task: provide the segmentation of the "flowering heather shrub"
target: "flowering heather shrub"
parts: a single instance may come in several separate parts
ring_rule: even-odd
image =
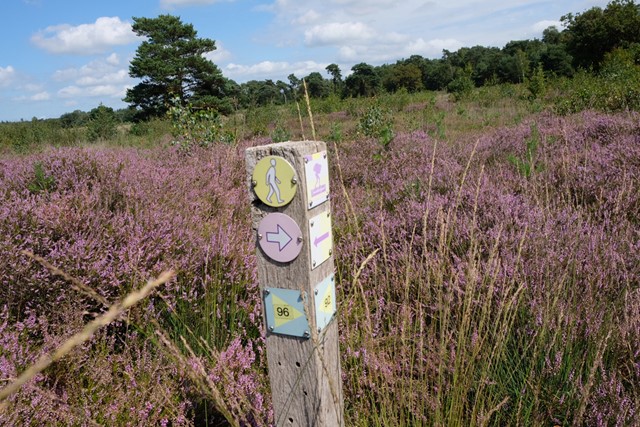
[[[332,193],[343,383],[348,425],[633,425],[640,412],[640,115],[628,113],[613,115],[588,112],[562,118],[544,113],[515,125],[444,142],[423,131],[396,134],[381,157],[379,143],[373,139],[331,144]],[[189,377],[190,366],[205,366],[207,382],[215,384],[233,416],[244,426],[273,423],[265,364],[263,328],[245,184],[243,152],[248,144],[267,144],[267,139],[180,155],[175,149],[60,149],[0,161],[0,380],[10,379],[104,308],[20,253],[20,249],[33,251],[113,301],[164,269],[175,268],[178,277],[123,321],[110,327],[37,377],[11,398],[9,411],[0,415],[0,424],[16,424],[37,416],[49,423],[69,424],[180,425],[203,421],[200,402],[207,399]],[[153,336],[155,327],[164,329],[189,362],[178,364]],[[527,177],[510,158],[533,160],[535,166]],[[37,166],[48,185],[33,187]],[[534,159],[528,141],[537,140]]]
[[[345,191],[334,191],[335,231],[343,306],[341,320],[345,393],[358,403],[353,411],[354,420],[373,414],[376,423],[441,424],[451,421],[464,424],[548,424],[627,425],[636,419],[640,406],[637,323],[640,264],[640,122],[637,114],[610,116],[588,112],[567,119],[543,115],[512,128],[504,128],[452,144],[437,142],[421,132],[397,135],[384,162],[371,161],[377,150],[373,140],[340,151],[340,169]],[[527,179],[509,159],[510,155],[524,159],[533,128],[538,130],[537,167]],[[356,280],[355,271],[374,250],[379,250]]]
[[[250,236],[244,179],[243,150],[228,147],[212,152],[197,152],[191,157],[180,156],[175,150],[93,149],[60,149],[30,156],[1,160],[0,171],[0,299],[4,307],[5,333],[17,340],[31,358],[14,362],[11,372],[3,372],[1,379],[13,378],[40,354],[53,348],[104,307],[77,292],[71,286],[22,254],[21,250],[30,250],[83,282],[111,302],[165,269],[177,269],[179,278],[166,286],[141,309],[133,309],[132,320],[143,323],[157,319],[166,326],[175,328],[175,338],[199,327],[209,330],[206,339],[231,360],[236,350],[244,355],[259,338],[261,318],[253,263],[254,249]],[[86,360],[105,357],[103,364],[87,370],[74,368],[75,360],[63,361],[44,373],[41,382],[72,396],[76,409],[86,407],[96,422],[104,414],[104,422],[111,425],[111,414],[115,414],[117,424],[140,425],[141,418],[121,418],[132,408],[157,420],[168,419],[174,426],[189,418],[188,385],[179,370],[165,370],[170,363],[144,343],[154,332],[141,336],[131,335],[126,324],[108,327],[104,336],[95,338],[87,350]],[[127,377],[126,369],[146,379],[136,379],[148,392],[155,388],[149,381],[166,381],[165,390],[154,400],[121,386],[127,398],[116,396],[112,402],[96,396],[99,392],[85,402],[78,403],[86,386],[75,381],[78,377],[95,384],[92,389],[108,391],[113,385],[111,374]],[[251,370],[240,364],[230,371],[255,385],[252,396],[254,405],[268,404],[268,396],[263,397],[264,369],[259,357],[254,356]],[[33,165],[38,165],[56,184],[37,192],[30,191],[29,185],[35,178]],[[46,328],[21,326],[31,315],[57,326],[54,332]],[[0,356],[8,357],[15,351],[2,345]],[[27,413],[13,413],[9,419],[27,419]],[[16,398],[20,403],[27,399],[24,389]],[[62,423],[76,418],[62,414]],[[16,336],[17,327],[30,332]],[[188,340],[199,342],[199,336],[187,336]],[[48,342],[49,335],[57,337],[55,343]],[[230,401],[245,397],[229,395]],[[160,369],[167,375],[158,376],[155,371]],[[142,362],[143,356],[154,363]],[[79,366],[90,365],[85,359]]]

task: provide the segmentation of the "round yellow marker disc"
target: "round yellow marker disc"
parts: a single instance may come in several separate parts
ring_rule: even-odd
[[[284,206],[291,202],[296,193],[297,185],[297,181],[295,178],[295,171],[292,165],[285,158],[278,156],[267,156],[258,161],[254,169],[252,177],[254,191],[260,200],[267,205],[274,207],[279,207]]]

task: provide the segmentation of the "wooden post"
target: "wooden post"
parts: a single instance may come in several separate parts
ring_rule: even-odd
[[[263,312],[266,328],[266,347],[275,421],[277,426],[344,426],[343,403],[335,298],[334,265],[326,143],[318,141],[302,141],[278,143],[246,149],[247,184],[251,203],[252,225],[255,235],[259,282],[263,296]]]

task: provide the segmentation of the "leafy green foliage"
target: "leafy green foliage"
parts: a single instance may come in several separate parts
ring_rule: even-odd
[[[531,136],[525,140],[525,146],[526,144],[524,156],[520,157],[513,155],[509,155],[507,160],[515,166],[520,175],[528,179],[534,172],[541,170],[541,165],[537,163],[537,153],[540,137],[539,131],[536,125],[532,123],[531,128]]]
[[[367,97],[375,95],[380,91],[380,77],[375,67],[365,63],[360,63],[352,66],[352,74],[348,76],[345,82],[345,92],[347,96],[356,97],[363,96]]]
[[[545,89],[545,76],[542,64],[539,64],[532,76],[527,83],[527,87],[530,92],[533,99],[537,98],[544,93]]]
[[[87,136],[90,141],[105,140],[111,139],[117,135],[117,129],[118,121],[114,110],[110,107],[105,106],[101,104],[89,112],[89,120],[87,124]]]
[[[175,98],[173,106],[169,110],[168,115],[171,119],[172,127],[173,144],[178,145],[180,149],[186,152],[190,151],[194,147],[208,147],[217,142],[232,143],[234,139],[223,132],[221,120],[219,114],[212,110],[204,110],[196,109],[190,105],[185,107],[181,106],[179,99]]]
[[[271,135],[271,138],[274,143],[287,141],[291,140],[292,136],[290,131],[284,126],[280,123],[278,123],[275,128]]]
[[[125,101],[140,109],[142,117],[159,116],[164,114],[170,105],[170,100],[176,97],[184,104],[188,102],[211,107],[216,98],[223,98],[223,89],[226,82],[217,66],[207,59],[203,55],[216,49],[215,42],[209,39],[198,38],[197,33],[191,24],[183,24],[178,16],[161,15],[156,18],[134,18],[133,31],[145,39],[137,49],[135,58],[131,61],[129,72],[131,77],[142,79],[142,82],[127,91]]]
[[[56,181],[54,177],[47,174],[42,163],[40,162],[35,162],[33,166],[33,176],[31,180],[27,185],[29,192],[33,194],[46,193],[53,191],[56,187]]]
[[[369,137],[375,137],[383,150],[388,150],[390,144],[393,140],[395,136],[393,129],[393,119],[391,113],[387,111],[385,111],[377,105],[373,105],[360,117],[357,129],[360,134]],[[378,152],[377,157],[380,157],[382,154]]]
[[[565,80],[561,90],[563,94],[556,99],[554,109],[560,114],[569,114],[588,109],[595,109],[606,112],[610,112],[630,110],[640,110],[640,65],[636,65],[635,50],[617,49],[606,55],[599,73],[595,74],[584,71],[579,72],[571,79]]]
[[[459,100],[464,98],[469,95],[472,91],[474,87],[473,82],[469,76],[460,76],[450,82],[447,86],[447,91],[453,95],[455,99]]]
[[[608,4],[605,9],[594,7],[580,14],[567,14],[561,18],[566,28],[562,35],[566,45],[567,52],[572,55],[576,66],[587,69],[592,67],[598,69],[606,54],[617,48],[626,48],[635,43],[640,43],[640,5],[635,4],[634,0],[614,0]]]

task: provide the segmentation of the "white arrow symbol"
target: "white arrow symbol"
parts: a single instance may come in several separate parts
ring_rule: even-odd
[[[277,228],[277,232],[266,232],[266,238],[267,242],[274,243],[278,243],[279,249],[280,252],[287,246],[292,239],[278,223]]]

